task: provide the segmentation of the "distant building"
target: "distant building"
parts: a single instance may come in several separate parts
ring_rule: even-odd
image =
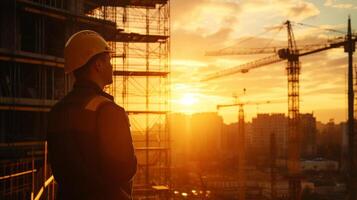
[[[169,116],[169,122],[171,137],[171,161],[173,166],[177,166],[186,163],[187,160],[190,152],[189,151],[190,142],[191,136],[190,132],[191,126],[191,116],[180,113],[174,113]]]
[[[238,133],[238,123],[236,122],[237,123],[232,123],[224,126],[222,130],[222,139],[221,141],[222,149],[226,155],[233,155],[233,153],[236,147],[236,141],[237,137],[236,136]]]
[[[170,128],[172,143],[172,161],[174,165],[180,165],[188,161],[212,160],[216,161],[217,156],[221,154],[223,150],[224,146],[222,141],[222,137],[223,119],[215,113],[208,112],[206,113],[199,113],[191,115],[187,115],[179,113],[172,114],[169,118]]]
[[[191,131],[190,152],[193,159],[202,160],[200,159],[208,160],[217,158],[216,156],[220,155],[222,151],[221,133],[223,126],[223,121],[222,117],[218,116],[217,113],[212,112],[208,113],[201,113],[193,114],[191,118]]]
[[[224,125],[222,131],[221,138],[222,136],[221,142],[222,150],[225,158],[230,159],[231,162],[238,157],[238,128],[238,123],[236,122],[237,123],[232,123],[228,125]],[[252,133],[252,124],[248,122],[244,124],[245,138],[246,155],[251,155],[251,148],[250,148],[253,142]],[[252,157],[247,156],[246,159],[247,164],[250,163]]]
[[[341,124],[335,124],[332,118],[327,124],[320,126],[319,125],[320,129],[317,136],[317,156],[322,157],[333,160],[339,160],[341,159],[343,138],[343,132],[344,126]]]
[[[349,152],[348,148],[349,144],[348,139],[348,128],[347,123],[341,123],[342,135],[341,153],[341,159],[340,170],[343,172],[347,172],[348,168],[349,160],[348,155],[349,157]],[[355,125],[357,124],[355,121]],[[357,143],[357,142],[355,143],[356,145]],[[357,152],[356,150],[355,152]],[[357,160],[356,161],[357,163]]]
[[[316,154],[316,136],[317,132],[316,123],[316,119],[312,114],[306,113],[308,114],[300,114],[300,122],[301,142],[301,156],[303,157],[307,157],[311,158],[315,156]]]
[[[270,136],[273,132],[275,134],[276,140],[277,157],[286,157],[286,153],[288,149],[287,143],[288,131],[288,118],[284,114],[279,113],[275,114],[258,114],[257,117],[252,119],[252,130],[250,142],[250,147],[256,155],[261,157],[263,159],[268,159],[270,152]],[[316,126],[316,118],[311,114],[300,114],[300,122],[301,146],[301,157],[314,157],[316,154],[316,135],[317,131]]]
[[[285,157],[287,148],[287,119],[284,114],[259,114],[254,118],[252,120],[252,142],[250,147],[257,157],[264,160],[268,159],[270,154],[270,135],[274,132],[276,139],[276,148],[278,157]]]

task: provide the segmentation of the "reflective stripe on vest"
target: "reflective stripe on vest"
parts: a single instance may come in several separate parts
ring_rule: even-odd
[[[105,102],[111,102],[111,100],[105,97],[101,96],[96,96],[90,100],[85,107],[86,110],[95,111],[96,111],[99,106],[100,105]]]

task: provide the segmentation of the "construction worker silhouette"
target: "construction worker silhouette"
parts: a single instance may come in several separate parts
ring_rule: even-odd
[[[136,172],[137,162],[133,147],[128,118],[124,109],[115,103],[112,96],[103,91],[104,86],[112,83],[112,69],[110,54],[111,50],[106,42],[97,32],[85,30],[76,33],[70,37],[65,46],[64,54],[65,64],[65,73],[73,73],[76,79],[73,90],[53,107],[49,114],[48,131],[47,135],[49,159],[55,180],[58,184],[58,197],[65,200],[80,199],[98,199],[103,200],[110,199],[132,199],[132,179]]]

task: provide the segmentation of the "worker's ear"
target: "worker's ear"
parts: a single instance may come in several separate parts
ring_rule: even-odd
[[[95,60],[94,65],[94,67],[96,72],[101,72],[103,69],[103,62],[101,57],[99,57]]]

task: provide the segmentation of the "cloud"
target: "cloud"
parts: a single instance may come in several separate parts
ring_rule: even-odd
[[[196,0],[192,1],[184,0],[172,1],[172,10],[171,14],[172,18],[172,30],[182,29],[190,32],[194,32],[203,35],[208,35],[218,31],[218,30],[229,27],[236,30],[240,29],[242,24],[241,20],[250,21],[256,19],[261,19],[265,20],[273,18],[281,18],[290,19],[296,21],[301,21],[316,16],[320,13],[319,9],[312,3],[304,0],[243,0],[239,1],[217,0]]]
[[[324,6],[329,7],[340,9],[357,9],[357,5],[350,3],[337,3],[337,0],[325,0]]]
[[[197,33],[193,33],[182,29],[174,31],[172,34],[172,57],[176,59],[194,59],[202,61],[206,61],[210,60],[210,57],[205,56],[205,51],[212,48],[217,49],[223,47],[229,39],[232,29],[227,27],[217,30],[217,31],[205,36],[201,34]]]
[[[295,21],[302,21],[309,18],[316,16],[321,13],[320,12],[319,9],[313,4],[311,2],[307,2],[301,1],[300,2],[286,6],[289,8],[286,13],[289,19],[293,19]]]
[[[273,15],[280,18],[291,17],[295,19],[302,20],[316,15],[320,12],[312,3],[300,0],[244,0],[240,1],[218,0],[197,0],[188,2],[187,0],[172,1],[172,58],[177,59],[197,59],[201,61],[210,61],[215,59],[203,56],[207,50],[214,50],[226,47],[238,43],[242,47],[249,44],[249,47],[262,47],[262,44],[282,44],[282,41],[273,41],[272,43],[268,33],[266,38],[252,37],[249,43],[241,44],[239,40],[246,39],[242,35],[246,30],[253,31],[259,29],[264,29],[263,24],[260,28],[259,25],[254,26],[248,24],[250,19],[258,19],[262,14],[265,18]],[[248,16],[249,20],[242,22],[241,18],[246,19]],[[280,33],[285,33],[283,29]]]
[[[268,18],[275,17],[286,18],[295,21],[302,21],[309,18],[314,17],[320,14],[320,12],[316,5],[312,3],[307,1],[297,0],[255,0],[251,1],[244,1],[244,9],[252,13],[264,13]]]
[[[195,0],[193,1],[181,0],[179,1],[173,1],[172,4],[172,25],[173,30],[183,29],[190,32],[194,32],[198,33],[202,35],[207,35],[212,34],[220,29],[228,27],[233,25],[238,22],[238,18],[240,11],[240,3],[236,2],[212,0]]]

